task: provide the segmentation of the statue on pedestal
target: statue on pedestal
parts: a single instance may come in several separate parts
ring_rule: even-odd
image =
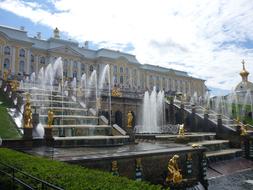
[[[51,128],[52,128],[53,121],[54,117],[54,112],[51,110],[49,110],[48,113],[48,126],[46,127]]]
[[[3,80],[6,81],[7,81],[9,74],[10,76],[11,70],[5,70],[3,74]]]
[[[242,136],[246,136],[248,133],[246,129],[246,125],[242,124],[240,127],[240,131],[241,131],[240,135]]]
[[[24,113],[23,117],[24,119],[23,118],[24,124],[24,128],[32,128],[32,113],[30,100],[30,96],[28,93],[26,96],[26,103],[24,109]]]
[[[132,128],[133,126],[133,116],[130,110],[127,115],[127,126],[128,128]]]
[[[174,155],[169,161],[168,166],[168,175],[166,179],[166,183],[171,182],[175,184],[181,183],[183,178],[182,177],[181,171],[178,166],[178,165],[177,161],[178,162],[179,157],[178,155]]]
[[[185,133],[184,124],[180,124],[182,125],[179,125],[179,134],[178,132],[179,137],[184,137],[185,135]]]

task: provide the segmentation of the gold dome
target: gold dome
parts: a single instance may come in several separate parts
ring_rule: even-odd
[[[241,76],[243,81],[247,81],[247,76],[248,78],[249,73],[245,68],[245,62],[246,61],[242,60],[243,68],[241,72],[240,73]]]

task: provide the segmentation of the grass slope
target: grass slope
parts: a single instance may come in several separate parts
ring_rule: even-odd
[[[6,108],[10,108],[11,107],[10,103],[7,102],[4,97],[1,91],[0,93],[0,137],[3,139],[16,139],[21,137],[20,133],[19,133],[17,128],[12,119],[9,115]]]
[[[161,186],[148,184],[147,182],[141,182],[128,179],[124,177],[120,177],[112,176],[111,173],[90,169],[85,168],[77,165],[73,165],[57,161],[50,160],[45,158],[28,155],[23,153],[4,148],[0,148],[0,162],[14,166],[19,169],[34,176],[54,184],[63,188],[67,190],[160,190],[163,188]],[[9,181],[0,174],[0,183],[4,184],[6,188],[9,184],[5,181]],[[37,186],[40,185],[26,179],[31,184]],[[18,173],[14,176],[20,177]],[[0,164],[0,169],[2,167]]]

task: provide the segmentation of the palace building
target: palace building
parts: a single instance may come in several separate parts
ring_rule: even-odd
[[[29,37],[24,29],[25,28],[17,29],[5,26],[0,26],[0,75],[3,75],[4,70],[11,70],[11,76],[18,76],[19,79],[29,75],[34,72],[38,74],[40,68],[54,62],[58,57],[62,57],[63,63],[63,72],[65,77],[70,79],[74,77],[79,81],[84,72],[88,77],[95,68],[99,72],[106,64],[110,65],[112,85],[119,87],[123,90],[128,91],[138,91],[151,90],[155,85],[157,89],[163,89],[166,93],[171,94],[182,93],[190,96],[197,92],[198,96],[203,96],[206,90],[205,81],[201,79],[192,77],[185,72],[167,68],[146,64],[142,64],[136,59],[135,55],[103,48],[98,50],[90,49],[86,42],[83,48],[76,42],[69,40],[61,39],[59,30],[56,28],[53,32],[53,37],[46,40],[41,38],[41,33],[37,33],[37,36]]]

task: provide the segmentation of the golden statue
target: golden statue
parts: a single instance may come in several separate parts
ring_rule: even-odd
[[[179,134],[178,132],[179,137],[184,137],[185,135],[185,133],[184,124],[180,124],[182,125],[179,125]]]
[[[202,146],[198,144],[192,144],[192,146],[191,144],[192,148],[198,148]]]
[[[238,126],[240,126],[240,118],[238,116],[235,121]]]
[[[23,117],[24,119],[23,118],[24,124],[24,128],[32,128],[32,113],[30,99],[30,95],[28,94],[25,96],[27,97],[26,100],[26,104],[25,104]]]
[[[120,92],[119,88],[114,87],[112,90],[112,94],[110,94],[114,97],[122,97],[122,93]]]
[[[166,177],[166,181],[167,183],[170,182],[177,184],[177,183],[181,183],[183,178],[182,177],[181,171],[178,166],[178,165],[177,161],[178,162],[179,157],[178,155],[174,155],[169,161],[168,166],[168,176]]]
[[[15,80],[12,80],[10,84],[11,85],[11,89],[13,92],[17,91],[18,88],[20,84],[19,81]]]
[[[118,168],[117,163],[117,161],[115,160],[113,161],[112,162],[112,174],[115,176],[119,176]]]
[[[240,124],[240,128],[241,132],[240,135],[242,136],[246,136],[248,133],[246,129],[246,125],[242,124],[241,126]]]
[[[3,80],[6,81],[7,81],[9,74],[10,76],[11,70],[5,70],[3,74]]]
[[[132,128],[133,126],[133,116],[130,110],[127,115],[127,126],[128,128]]]
[[[137,158],[136,161],[136,168],[141,168],[142,166],[141,162],[141,158]]]
[[[53,121],[54,117],[54,112],[51,110],[49,110],[48,113],[48,128],[52,128]]]

